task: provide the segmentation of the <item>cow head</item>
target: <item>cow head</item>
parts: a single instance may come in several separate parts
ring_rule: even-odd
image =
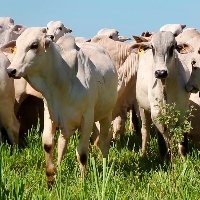
[[[194,51],[193,58],[191,59],[192,71],[190,78],[186,85],[186,91],[194,93],[198,93],[196,92],[200,91],[200,47],[199,49]]]
[[[47,35],[49,35],[49,37],[51,40],[56,42],[60,37],[64,36],[65,33],[70,33],[73,31],[70,29],[65,27],[63,23],[60,21],[50,21],[47,25],[46,29],[47,31]]]
[[[97,32],[98,37],[100,35],[104,35],[115,41],[126,42],[124,41],[131,40],[131,38],[124,36],[119,36],[119,33],[116,29],[112,29],[104,28],[100,30]]]
[[[9,42],[13,40],[16,40],[19,36],[25,29],[26,28],[22,25],[14,25],[14,20],[12,18],[8,17],[0,17],[0,36],[1,34],[0,41],[0,46],[2,46]]]
[[[163,26],[160,28],[160,31],[168,31],[172,32],[175,37],[179,35],[183,30],[186,26],[185,24],[167,24]]]
[[[28,73],[29,74],[33,74],[34,72],[38,70],[39,64],[39,63],[42,64],[45,53],[49,47],[52,41],[48,38],[46,38],[46,29],[42,29],[39,27],[33,27],[27,29],[20,35],[16,41],[15,54],[13,60],[7,70],[9,76],[15,78],[26,77]],[[10,49],[12,52],[13,46],[9,47],[8,45],[6,49]]]
[[[169,74],[169,67],[172,66],[172,62],[174,62],[175,54],[175,50],[176,50],[180,53],[187,53],[192,51],[193,49],[190,45],[183,43],[185,44],[177,44],[175,37],[172,33],[173,32],[156,32],[158,33],[154,33],[150,42],[146,42],[136,43],[130,46],[129,48],[132,52],[140,54],[145,53],[149,48],[150,50],[151,48],[154,61],[155,70],[154,72],[155,78],[162,79],[167,78]]]

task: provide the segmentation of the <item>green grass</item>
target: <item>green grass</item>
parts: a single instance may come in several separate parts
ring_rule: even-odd
[[[126,133],[126,145],[122,146],[117,142],[112,143],[111,146],[108,160],[102,159],[101,154],[99,150],[91,146],[87,166],[87,173],[85,179],[81,182],[79,167],[75,154],[75,150],[78,139],[78,134],[73,136],[70,141],[62,163],[55,178],[55,183],[52,190],[48,191],[46,182],[44,153],[42,148],[41,135],[42,134],[33,129],[27,136],[27,145],[22,149],[15,147],[12,149],[8,144],[0,144],[0,200],[12,199],[43,200],[55,200],[82,199],[113,200],[118,199],[122,200],[139,199],[143,200],[160,199],[164,200],[177,199],[190,199],[195,200],[200,199],[200,152],[192,148],[185,162],[182,161],[178,154],[175,158],[174,167],[174,178],[172,175],[170,161],[166,159],[165,161],[161,160],[157,152],[157,140],[153,135],[149,147],[147,156],[141,158],[141,137],[137,134]],[[56,163],[56,149],[55,151],[55,161]]]

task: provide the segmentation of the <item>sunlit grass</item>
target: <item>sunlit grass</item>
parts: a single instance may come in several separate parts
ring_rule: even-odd
[[[157,152],[157,141],[155,136],[153,135],[148,149],[148,153],[145,157],[141,157],[141,137],[136,133],[130,134],[127,130],[126,137],[126,144],[122,146],[117,142],[112,142],[108,160],[103,160],[99,150],[92,146],[90,148],[90,152],[87,165],[87,172],[84,180],[80,180],[80,173],[78,163],[76,159],[75,152],[78,139],[78,133],[72,137],[69,143],[67,151],[55,177],[55,183],[52,191],[48,191],[46,182],[44,153],[42,148],[41,135],[37,130],[32,130],[27,136],[27,144],[23,149],[16,147],[12,148],[6,144],[0,144],[0,199],[4,200],[11,199],[37,199],[41,200],[92,199],[118,199],[122,200],[137,199],[191,199],[200,199],[200,152],[196,150],[192,149],[184,163],[179,156],[175,157],[174,173],[176,178],[172,184],[172,175],[169,160],[162,161]],[[57,149],[55,147],[55,162],[56,160]],[[175,188],[171,187],[175,184]]]

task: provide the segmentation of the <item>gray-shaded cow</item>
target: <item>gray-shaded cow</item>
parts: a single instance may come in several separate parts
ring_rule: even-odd
[[[11,144],[18,144],[19,124],[18,120],[16,118],[14,111],[15,95],[14,84],[14,80],[9,78],[7,72],[6,73],[7,68],[10,64],[10,63],[6,56],[0,51],[0,128],[4,127],[7,132]],[[1,141],[1,136],[0,139]]]
[[[147,42],[134,44],[129,48],[136,53],[145,53],[141,54],[137,73],[136,92],[136,96],[138,103],[140,107],[140,114],[142,122],[142,126],[141,130],[142,134],[142,151],[144,155],[146,152],[147,144],[149,140],[150,129],[151,121],[152,120],[158,130],[163,136],[166,142],[170,141],[169,140],[170,136],[164,126],[158,122],[157,117],[161,111],[162,107],[166,104],[176,103],[176,109],[183,111],[182,113],[188,109],[189,103],[189,95],[185,90],[185,85],[189,76],[189,71],[179,59],[178,60],[177,51],[181,53],[186,53],[193,49],[188,45],[184,44],[178,45],[172,32],[158,32],[154,33],[150,42]],[[165,155],[167,148],[160,147],[161,155]],[[180,149],[184,150],[184,147]],[[147,49],[151,49],[150,51]]]
[[[190,132],[190,137],[197,147],[200,148],[200,131],[199,127],[200,115],[200,100],[198,90],[199,92],[199,82],[198,77],[199,77],[200,57],[200,33],[196,30],[192,28],[189,28],[182,32],[177,38],[178,41],[185,41],[189,44],[194,48],[194,52],[184,55],[184,54],[179,56],[181,60],[182,60],[186,63],[191,74],[190,80],[188,82],[186,86],[187,92],[191,92],[190,97],[190,105],[194,106],[195,110],[192,113],[194,117],[191,117],[191,121],[192,129]]]

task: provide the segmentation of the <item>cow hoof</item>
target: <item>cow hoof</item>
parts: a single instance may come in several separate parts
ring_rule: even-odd
[[[48,190],[52,190],[54,183],[54,178],[51,176],[47,178],[47,182]]]
[[[187,147],[182,144],[184,143],[179,143],[178,145],[179,151],[181,155],[181,156],[184,160],[188,151]]]

